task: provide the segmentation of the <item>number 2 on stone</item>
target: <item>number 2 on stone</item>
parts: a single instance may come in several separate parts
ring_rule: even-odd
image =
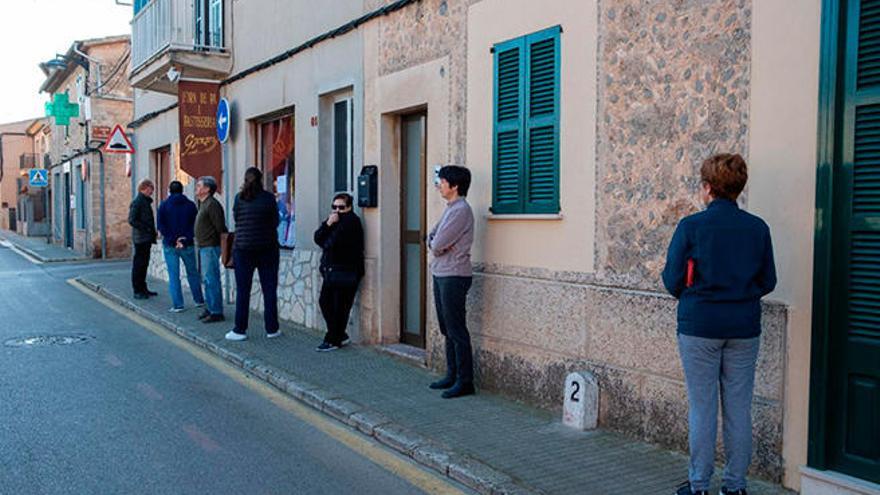
[[[574,381],[572,382],[573,388],[573,390],[571,394],[570,398],[572,402],[579,402],[579,397],[578,399],[577,394],[579,391],[580,387],[579,382]]]

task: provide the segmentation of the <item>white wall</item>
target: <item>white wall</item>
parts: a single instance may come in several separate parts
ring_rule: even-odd
[[[318,249],[311,240],[322,216],[328,214],[327,205],[320,203],[320,174],[331,174],[333,169],[321,170],[320,163],[319,127],[311,126],[311,118],[319,115],[320,95],[346,88],[352,88],[354,97],[355,168],[359,170],[362,161],[362,124],[363,120],[362,81],[362,39],[359,31],[355,31],[304,52],[278,65],[221,88],[221,94],[231,102],[234,108],[233,123],[235,128],[226,148],[229,152],[228,161],[231,167],[231,190],[237,190],[246,168],[253,165],[256,144],[253,131],[255,119],[288,107],[294,107],[295,134],[296,228],[297,248]],[[275,54],[264,53],[265,58]]]
[[[341,26],[346,23],[363,15],[364,4],[363,0],[332,0],[332,9],[329,2],[317,0],[261,0],[233,1],[227,0],[226,5],[232,5],[233,9],[231,22],[232,42],[234,53],[233,74],[257,64],[298,45],[314,37]],[[230,33],[230,26],[226,26],[226,32]],[[360,58],[362,51],[356,54]]]

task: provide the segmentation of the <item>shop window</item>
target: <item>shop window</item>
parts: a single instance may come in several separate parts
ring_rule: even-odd
[[[293,115],[287,115],[280,118],[260,123],[259,128],[258,164],[264,174],[265,188],[276,195],[279,216],[278,239],[279,245],[284,248],[293,248],[295,244],[295,175],[294,156],[295,138],[294,119]]]

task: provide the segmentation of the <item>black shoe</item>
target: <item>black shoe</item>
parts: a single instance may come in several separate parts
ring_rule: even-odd
[[[147,299],[148,299],[149,296],[145,293],[135,293],[134,295],[134,299],[142,300]]]
[[[446,377],[442,379],[434,382],[429,385],[429,389],[448,389],[452,387],[455,383],[455,378]]]
[[[694,491],[691,490],[690,481],[681,484],[677,488],[673,495],[709,495],[708,491],[704,490]]]
[[[203,319],[202,318],[202,322],[206,324],[225,321],[225,319],[224,315],[220,314],[209,314],[209,316]]]
[[[747,495],[747,491],[745,489],[733,490],[729,490],[725,487],[722,487],[720,491],[720,495]]]
[[[441,397],[445,399],[455,398],[469,395],[473,395],[475,393],[475,389],[472,383],[463,384],[461,383],[457,383],[451,388],[442,393]]]
[[[199,320],[203,320],[206,318],[210,317],[211,315],[210,311],[206,310],[204,310],[198,317]]]
[[[349,335],[347,333],[343,333],[343,338],[340,344],[340,347],[347,345],[349,345],[351,343],[351,339]]]
[[[157,292],[149,290],[148,289],[145,293],[146,295],[151,297],[153,296],[157,296],[158,294]]]
[[[318,352],[328,352],[333,351],[339,349],[339,346],[330,343],[325,341],[316,348],[317,353]]]

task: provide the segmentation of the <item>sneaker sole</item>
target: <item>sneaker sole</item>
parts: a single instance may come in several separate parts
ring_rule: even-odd
[[[320,349],[316,349],[317,352],[329,352],[334,351],[339,349],[339,347],[330,347],[332,348]]]
[[[272,339],[277,338],[281,336],[281,331],[270,334],[265,335],[268,339]]]

